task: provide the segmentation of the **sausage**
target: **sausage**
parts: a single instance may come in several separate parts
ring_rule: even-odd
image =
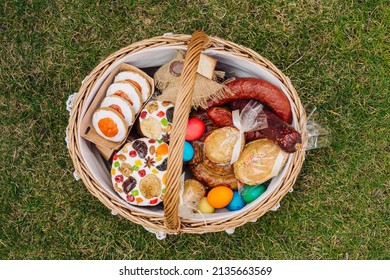
[[[233,189],[233,190],[237,190],[238,188],[238,181],[234,174],[222,175],[217,174],[212,172],[206,167],[201,163],[196,165],[191,165],[190,168],[194,177],[199,181],[207,186],[211,188],[219,186],[227,186]]]
[[[194,150],[194,154],[193,158],[189,161],[186,163],[190,165],[195,165],[201,163],[204,159],[203,144],[205,144],[201,141],[196,141],[196,140],[192,142],[192,146]]]
[[[253,99],[258,101],[269,107],[275,114],[288,124],[292,124],[292,113],[290,104],[288,99],[286,95],[276,86],[264,80],[257,78],[248,77],[246,78],[237,78],[234,80],[227,83],[226,84],[230,91],[230,93],[226,92],[226,97],[223,98],[217,101],[209,101],[208,104],[209,107],[221,105],[225,104],[229,102],[241,99]]]
[[[194,149],[194,157],[188,163],[193,175],[196,179],[210,188],[218,186],[228,186],[233,189],[237,189],[238,185],[238,181],[234,174],[233,166],[229,164],[221,164],[215,163],[209,160],[206,156],[204,152],[204,139],[199,139],[191,143]]]
[[[233,126],[232,113],[228,108],[215,106],[217,107],[212,107],[208,109],[207,110],[206,112],[209,119],[215,124],[220,127],[231,126]]]
[[[267,109],[263,109],[263,111],[267,117],[268,127],[261,130],[260,131],[266,138],[273,141],[283,150],[289,153],[294,153],[302,148],[302,141],[301,134],[297,131],[290,125],[282,120],[274,113]]]
[[[223,163],[224,164],[215,163],[208,159],[205,154],[203,148],[204,150],[204,143],[199,141],[193,141],[192,145],[194,149],[194,155],[192,159],[187,164],[194,165],[201,163],[208,169],[212,172],[215,173],[219,175],[225,175],[232,174],[234,173],[233,166],[228,163],[229,164]]]
[[[210,160],[205,156],[203,161],[202,164],[208,169],[212,172],[219,175],[230,175],[234,173],[233,165],[230,164],[230,162],[221,164],[217,163],[215,163]]]
[[[255,131],[247,132],[244,133],[245,137],[247,143],[260,139],[267,138],[262,134],[263,133],[259,130]]]

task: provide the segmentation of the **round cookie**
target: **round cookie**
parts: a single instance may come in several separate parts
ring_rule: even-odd
[[[127,126],[131,126],[133,124],[134,120],[134,110],[129,102],[125,99],[119,96],[113,95],[111,96],[106,96],[103,100],[101,104],[101,108],[108,107],[114,109],[120,113],[124,118],[126,122]]]
[[[108,89],[107,88],[106,96],[110,96],[115,95],[119,96],[127,100],[132,106],[134,110],[135,115],[136,114],[140,111],[143,104],[142,96],[138,89],[132,84],[129,82],[124,81],[120,82],[116,82],[110,85]]]
[[[94,128],[99,135],[107,140],[115,142],[119,142],[125,139],[127,135],[128,129],[126,122],[122,115],[117,111],[111,108],[107,107],[108,108],[100,108],[95,111],[92,118],[92,123]]]
[[[142,101],[145,102],[149,97],[151,93],[151,87],[149,83],[145,77],[138,73],[133,71],[124,71],[117,74],[114,79],[114,82],[123,81],[127,81],[131,83],[136,86],[136,87],[140,92],[142,97]]]
[[[158,140],[162,140],[165,142],[169,142],[169,139],[172,128],[172,124],[173,114],[174,107],[172,103],[164,101],[158,101],[154,100],[149,102],[141,112],[139,116],[139,129],[142,135],[148,138]]]
[[[162,201],[162,197],[165,192],[167,161],[168,157],[168,145],[164,142],[146,138],[140,138],[124,145],[122,149],[113,156],[113,161],[111,171],[112,184],[116,192],[125,200],[130,204],[142,206],[152,206],[156,205]]]

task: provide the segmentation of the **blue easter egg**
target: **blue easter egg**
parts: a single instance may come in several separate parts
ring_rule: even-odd
[[[241,193],[241,195],[244,201],[248,203],[249,203],[255,200],[256,199],[266,191],[267,187],[263,185],[251,186],[246,185],[243,189]]]
[[[189,161],[193,158],[194,154],[194,150],[192,146],[189,142],[185,141],[184,143],[183,160],[185,162]]]
[[[242,209],[246,204],[246,203],[242,198],[238,191],[234,191],[233,193],[233,197],[231,201],[227,206],[226,208],[231,211],[234,211]]]

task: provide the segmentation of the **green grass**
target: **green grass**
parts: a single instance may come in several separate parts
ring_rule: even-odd
[[[1,1],[0,100],[0,259],[389,259],[389,169],[389,133],[390,5],[383,1],[210,1],[89,1]],[[217,233],[171,236],[161,242],[141,227],[117,216],[112,216],[107,208],[91,195],[81,182],[73,179],[73,168],[64,140],[68,117],[64,104],[70,94],[77,91],[83,78],[101,61],[111,53],[134,42],[169,32],[191,34],[195,29],[247,46],[269,59],[291,79],[305,107],[317,106],[321,119],[331,128],[332,142],[330,147],[309,152],[293,192],[282,199],[280,211],[268,213],[256,222],[237,228],[235,234]]]

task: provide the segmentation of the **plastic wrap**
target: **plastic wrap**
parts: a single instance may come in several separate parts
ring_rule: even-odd
[[[245,139],[244,134],[245,132],[249,132],[258,130],[266,128],[268,125],[267,121],[267,117],[263,112],[262,114],[263,109],[263,105],[251,99],[242,110],[240,114],[238,110],[234,110],[232,113],[233,122],[234,126],[238,129],[240,133],[239,135],[239,139],[234,146],[230,162],[232,164],[237,161],[240,155],[241,151],[239,143],[241,143],[242,139]]]
[[[207,158],[216,163],[229,163],[232,157],[234,150],[236,144],[238,146],[238,150],[242,149],[245,143],[244,138],[241,137],[239,129],[232,126],[228,126],[226,127],[220,128],[213,131],[205,140],[204,148],[205,154]]]
[[[307,119],[307,123],[306,127],[307,133],[307,141],[304,145],[302,149],[309,150],[326,147],[330,145],[330,137],[331,137],[329,129],[323,125],[319,123],[318,116],[318,112],[316,107],[315,107],[308,116]]]
[[[238,160],[233,164],[235,176],[243,183],[249,185],[257,185],[267,181],[277,175],[283,167],[287,159],[288,154],[282,151],[278,146],[268,139],[259,139],[261,140],[254,141],[246,145]]]

